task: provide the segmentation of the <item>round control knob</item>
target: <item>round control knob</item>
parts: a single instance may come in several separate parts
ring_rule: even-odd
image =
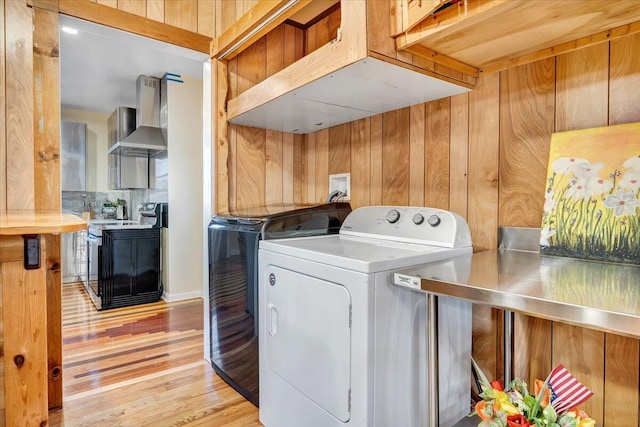
[[[435,227],[439,225],[441,221],[440,217],[439,217],[436,215],[431,215],[428,219],[428,224],[432,226],[433,227]]]
[[[412,220],[414,224],[419,225],[423,223],[424,221],[424,217],[422,214],[418,213],[413,216]]]
[[[394,210],[390,210],[386,215],[386,218],[389,223],[395,223],[399,220],[400,216],[400,214],[397,209],[392,209]]]

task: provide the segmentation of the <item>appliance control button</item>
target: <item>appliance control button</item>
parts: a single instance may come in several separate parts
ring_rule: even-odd
[[[396,223],[400,218],[400,214],[397,209],[392,209],[386,214],[386,218],[389,223]]]
[[[423,223],[424,221],[424,217],[422,214],[418,213],[413,216],[412,220],[414,224],[419,225]]]
[[[427,220],[430,226],[435,227],[439,225],[441,221],[440,217],[436,215],[431,215]]]

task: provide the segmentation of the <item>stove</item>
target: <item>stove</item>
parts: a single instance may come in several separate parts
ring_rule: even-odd
[[[88,227],[88,234],[92,236],[98,237],[102,237],[102,230],[125,229],[139,229],[150,228],[153,226],[150,224],[143,224],[137,221],[129,220],[119,220],[105,219],[103,220],[90,220]]]

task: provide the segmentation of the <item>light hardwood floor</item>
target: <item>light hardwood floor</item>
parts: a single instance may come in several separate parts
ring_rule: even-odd
[[[258,409],[225,383],[203,359],[203,305],[200,299],[168,303],[162,302],[100,312],[96,311],[79,283],[63,285],[63,374],[64,388],[63,409],[50,412],[50,426],[132,426],[236,426],[240,427],[261,426],[258,420]]]

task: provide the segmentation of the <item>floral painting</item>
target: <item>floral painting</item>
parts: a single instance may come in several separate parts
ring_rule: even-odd
[[[640,122],[614,126],[558,133],[552,135],[540,240],[540,253],[544,254],[616,262],[640,264]]]

